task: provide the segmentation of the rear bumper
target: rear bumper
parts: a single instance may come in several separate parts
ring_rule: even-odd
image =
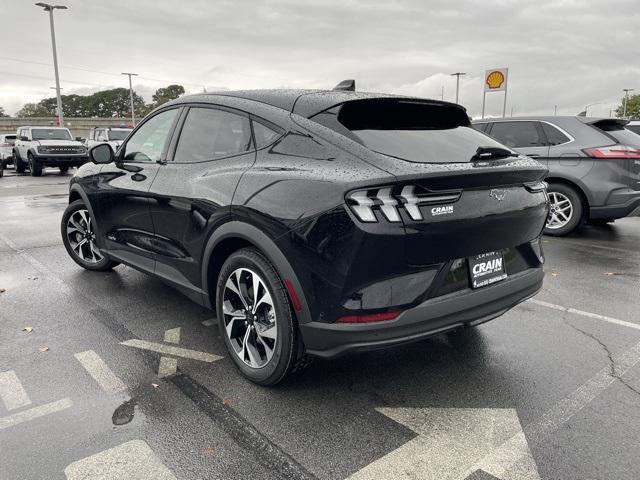
[[[300,325],[307,353],[324,358],[332,358],[351,352],[378,349],[420,340],[429,336],[466,325],[476,325],[500,316],[519,303],[536,294],[542,286],[544,273],[541,267],[527,270],[494,285],[475,290],[465,290],[430,299],[402,313],[395,320],[368,324],[344,324],[313,322]]]
[[[637,194],[633,193],[627,201],[621,204],[610,205],[598,207],[591,207],[589,214],[591,219],[598,219],[609,218],[613,219],[622,218],[629,216],[636,216],[640,215],[640,190]]]

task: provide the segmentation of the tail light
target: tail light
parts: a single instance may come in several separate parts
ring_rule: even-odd
[[[452,203],[458,200],[461,195],[461,191],[432,192],[416,185],[406,185],[401,188],[391,187],[385,187],[351,192],[346,198],[348,204],[357,218],[363,222],[369,223],[378,222],[374,210],[379,210],[388,222],[402,222],[399,209],[403,208],[412,220],[417,221],[424,220],[419,208],[420,205]]]
[[[379,313],[362,314],[354,315],[343,316],[337,319],[336,323],[360,323],[370,323],[393,320],[400,315],[401,311],[397,310],[390,311]]]
[[[4,148],[12,147],[12,145],[8,143],[2,143],[4,144],[0,144],[0,147],[6,147]]]
[[[588,155],[593,158],[612,159],[640,159],[640,149],[624,145],[613,145],[615,146],[600,147],[582,150]]]

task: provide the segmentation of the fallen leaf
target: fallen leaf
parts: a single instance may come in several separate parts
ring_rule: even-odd
[[[215,450],[214,447],[210,447],[212,446],[205,448],[202,453],[204,454],[202,455],[209,455],[213,453],[214,453]]]
[[[6,292],[6,289],[4,288],[0,288],[0,293],[2,293]]]
[[[31,333],[33,331],[33,327],[31,326],[26,326],[21,330],[26,332],[28,333]]]
[[[547,240],[543,240],[543,243],[549,243],[549,241]]]
[[[604,274],[607,276],[613,276],[618,274],[615,272],[608,272]]]
[[[229,406],[233,404],[233,401],[230,399],[224,399],[223,402],[223,404]]]
[[[41,352],[45,352],[49,351],[49,347],[45,346],[40,346],[38,350]]]
[[[551,276],[553,277],[557,277],[558,274],[555,272],[551,272]]]
[[[153,383],[151,384],[154,389],[158,389],[159,388],[159,384]]]

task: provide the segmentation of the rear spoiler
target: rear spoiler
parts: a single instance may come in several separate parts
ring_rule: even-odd
[[[604,131],[619,130],[625,127],[629,122],[629,120],[616,118],[608,118],[586,117],[576,117],[585,124],[593,126],[599,129]]]

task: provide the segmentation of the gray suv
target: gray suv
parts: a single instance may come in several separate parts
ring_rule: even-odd
[[[606,223],[618,218],[640,214],[640,136],[625,128],[628,121],[620,119],[571,116],[554,116],[550,117],[531,117],[496,119],[485,119],[473,123],[476,128],[493,137],[501,143],[546,165],[549,170],[546,180],[549,184],[548,193],[551,207],[545,231],[548,235],[564,236],[586,221],[593,223]]]

